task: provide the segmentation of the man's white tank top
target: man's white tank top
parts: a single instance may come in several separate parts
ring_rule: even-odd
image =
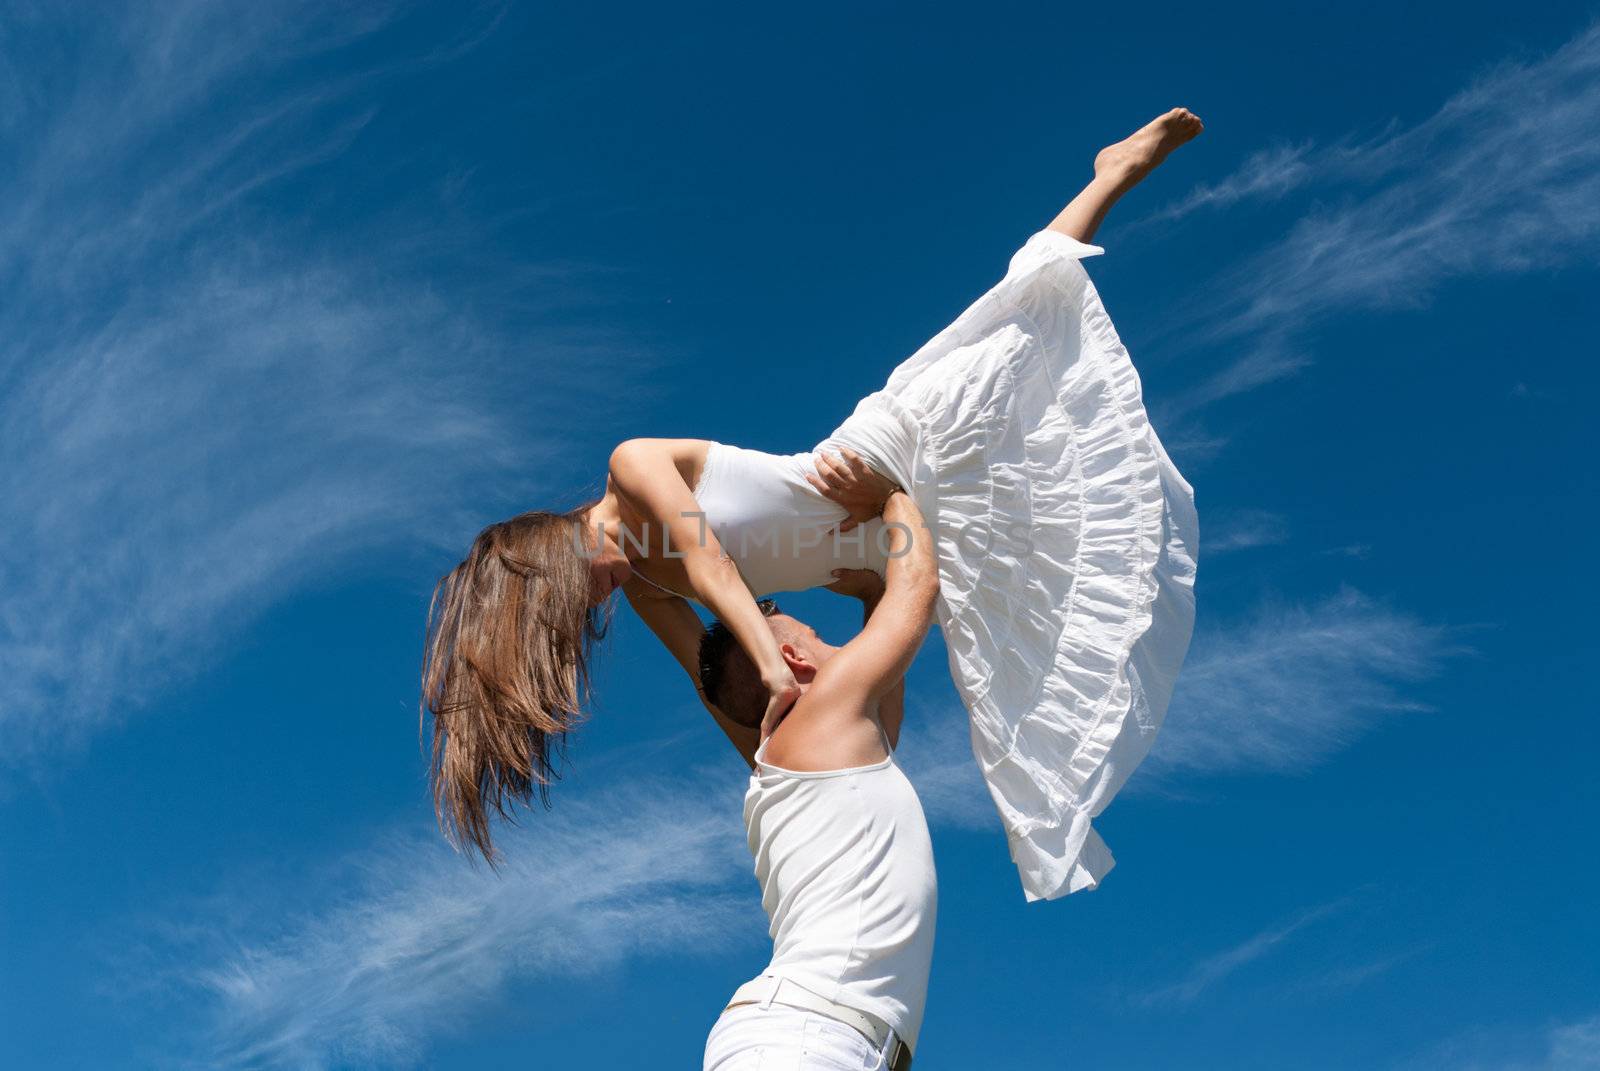
[[[921,805],[910,782],[890,757],[875,765],[828,772],[792,772],[763,763],[763,745],[745,798],[744,817],[774,944],[773,958],[762,975],[788,979],[828,999],[885,1020],[913,1050],[922,1020],[933,948],[936,908],[936,881],[930,837]]]

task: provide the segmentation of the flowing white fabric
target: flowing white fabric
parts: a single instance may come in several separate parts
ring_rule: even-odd
[[[1004,280],[893,372],[885,389],[867,398],[820,450],[847,444],[908,489],[937,532],[941,581],[940,618],[953,676],[970,715],[973,750],[1003,821],[1028,900],[1045,899],[1096,886],[1114,861],[1091,825],[1148,750],[1163,719],[1192,632],[1198,527],[1192,489],[1167,456],[1144,410],[1139,377],[1079,259],[1103,251],[1049,230],[1032,237],[1013,258]]]
[[[850,446],[912,493],[937,533],[941,582],[940,617],[953,677],[970,715],[972,746],[1003,823],[1028,899],[1052,898],[1096,885],[1114,863],[1091,825],[1147,752],[1160,725],[1192,633],[1198,526],[1192,490],[1171,462],[1147,419],[1137,373],[1079,259],[1103,251],[1047,230],[1034,236],[1014,257],[1003,280],[893,372],[885,389],[870,396],[819,450]],[[695,493],[706,519],[754,592],[761,594],[826,585],[835,566],[882,567],[876,521],[845,537],[830,533],[845,514],[804,482],[812,454],[772,455],[715,444]]]

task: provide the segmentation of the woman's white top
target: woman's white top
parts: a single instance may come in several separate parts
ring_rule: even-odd
[[[1028,899],[1050,898],[1096,885],[1113,864],[1110,852],[1090,826],[1147,752],[1164,716],[1192,632],[1198,525],[1192,489],[1168,458],[1145,412],[1138,375],[1080,261],[1102,250],[1044,230],[1016,253],[1003,280],[892,373],[885,389],[866,398],[821,449],[848,445],[911,492],[936,533],[941,585],[939,617],[953,677],[971,717],[973,750],[1001,817]],[[713,530],[730,529],[724,547],[757,594],[827,585],[830,570],[879,552],[876,525],[866,528],[857,558],[817,535],[845,515],[803,481],[811,454],[782,457],[713,445],[697,496]],[[779,553],[736,535],[748,530],[774,535]]]
[[[937,892],[932,849],[924,814],[911,784],[891,757],[870,766],[818,773],[788,771],[762,763],[763,745],[744,800],[744,819],[774,945],[773,956],[763,975],[787,979],[825,998],[883,1019],[914,1050],[922,1020],[933,948]]]
[[[737,562],[746,584],[758,594],[805,589],[830,583],[833,568],[870,568],[882,574],[888,563],[881,521],[873,520],[843,535],[836,530],[847,515],[841,507],[821,496],[803,477],[815,472],[813,454],[776,455],[720,444],[711,445],[694,497],[705,515],[705,524],[716,536],[726,554]]]

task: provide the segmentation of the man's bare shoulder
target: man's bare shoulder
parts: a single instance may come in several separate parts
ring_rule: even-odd
[[[820,670],[815,680],[769,738],[764,759],[771,765],[801,772],[816,772],[866,765],[882,760],[887,755],[875,714],[875,706],[861,689],[831,685],[831,663]]]

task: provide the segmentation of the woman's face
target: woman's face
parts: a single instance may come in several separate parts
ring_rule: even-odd
[[[590,606],[598,606],[632,576],[632,569],[628,560],[609,533],[602,535],[591,529],[588,534],[590,545],[595,549],[588,561],[590,580]]]

